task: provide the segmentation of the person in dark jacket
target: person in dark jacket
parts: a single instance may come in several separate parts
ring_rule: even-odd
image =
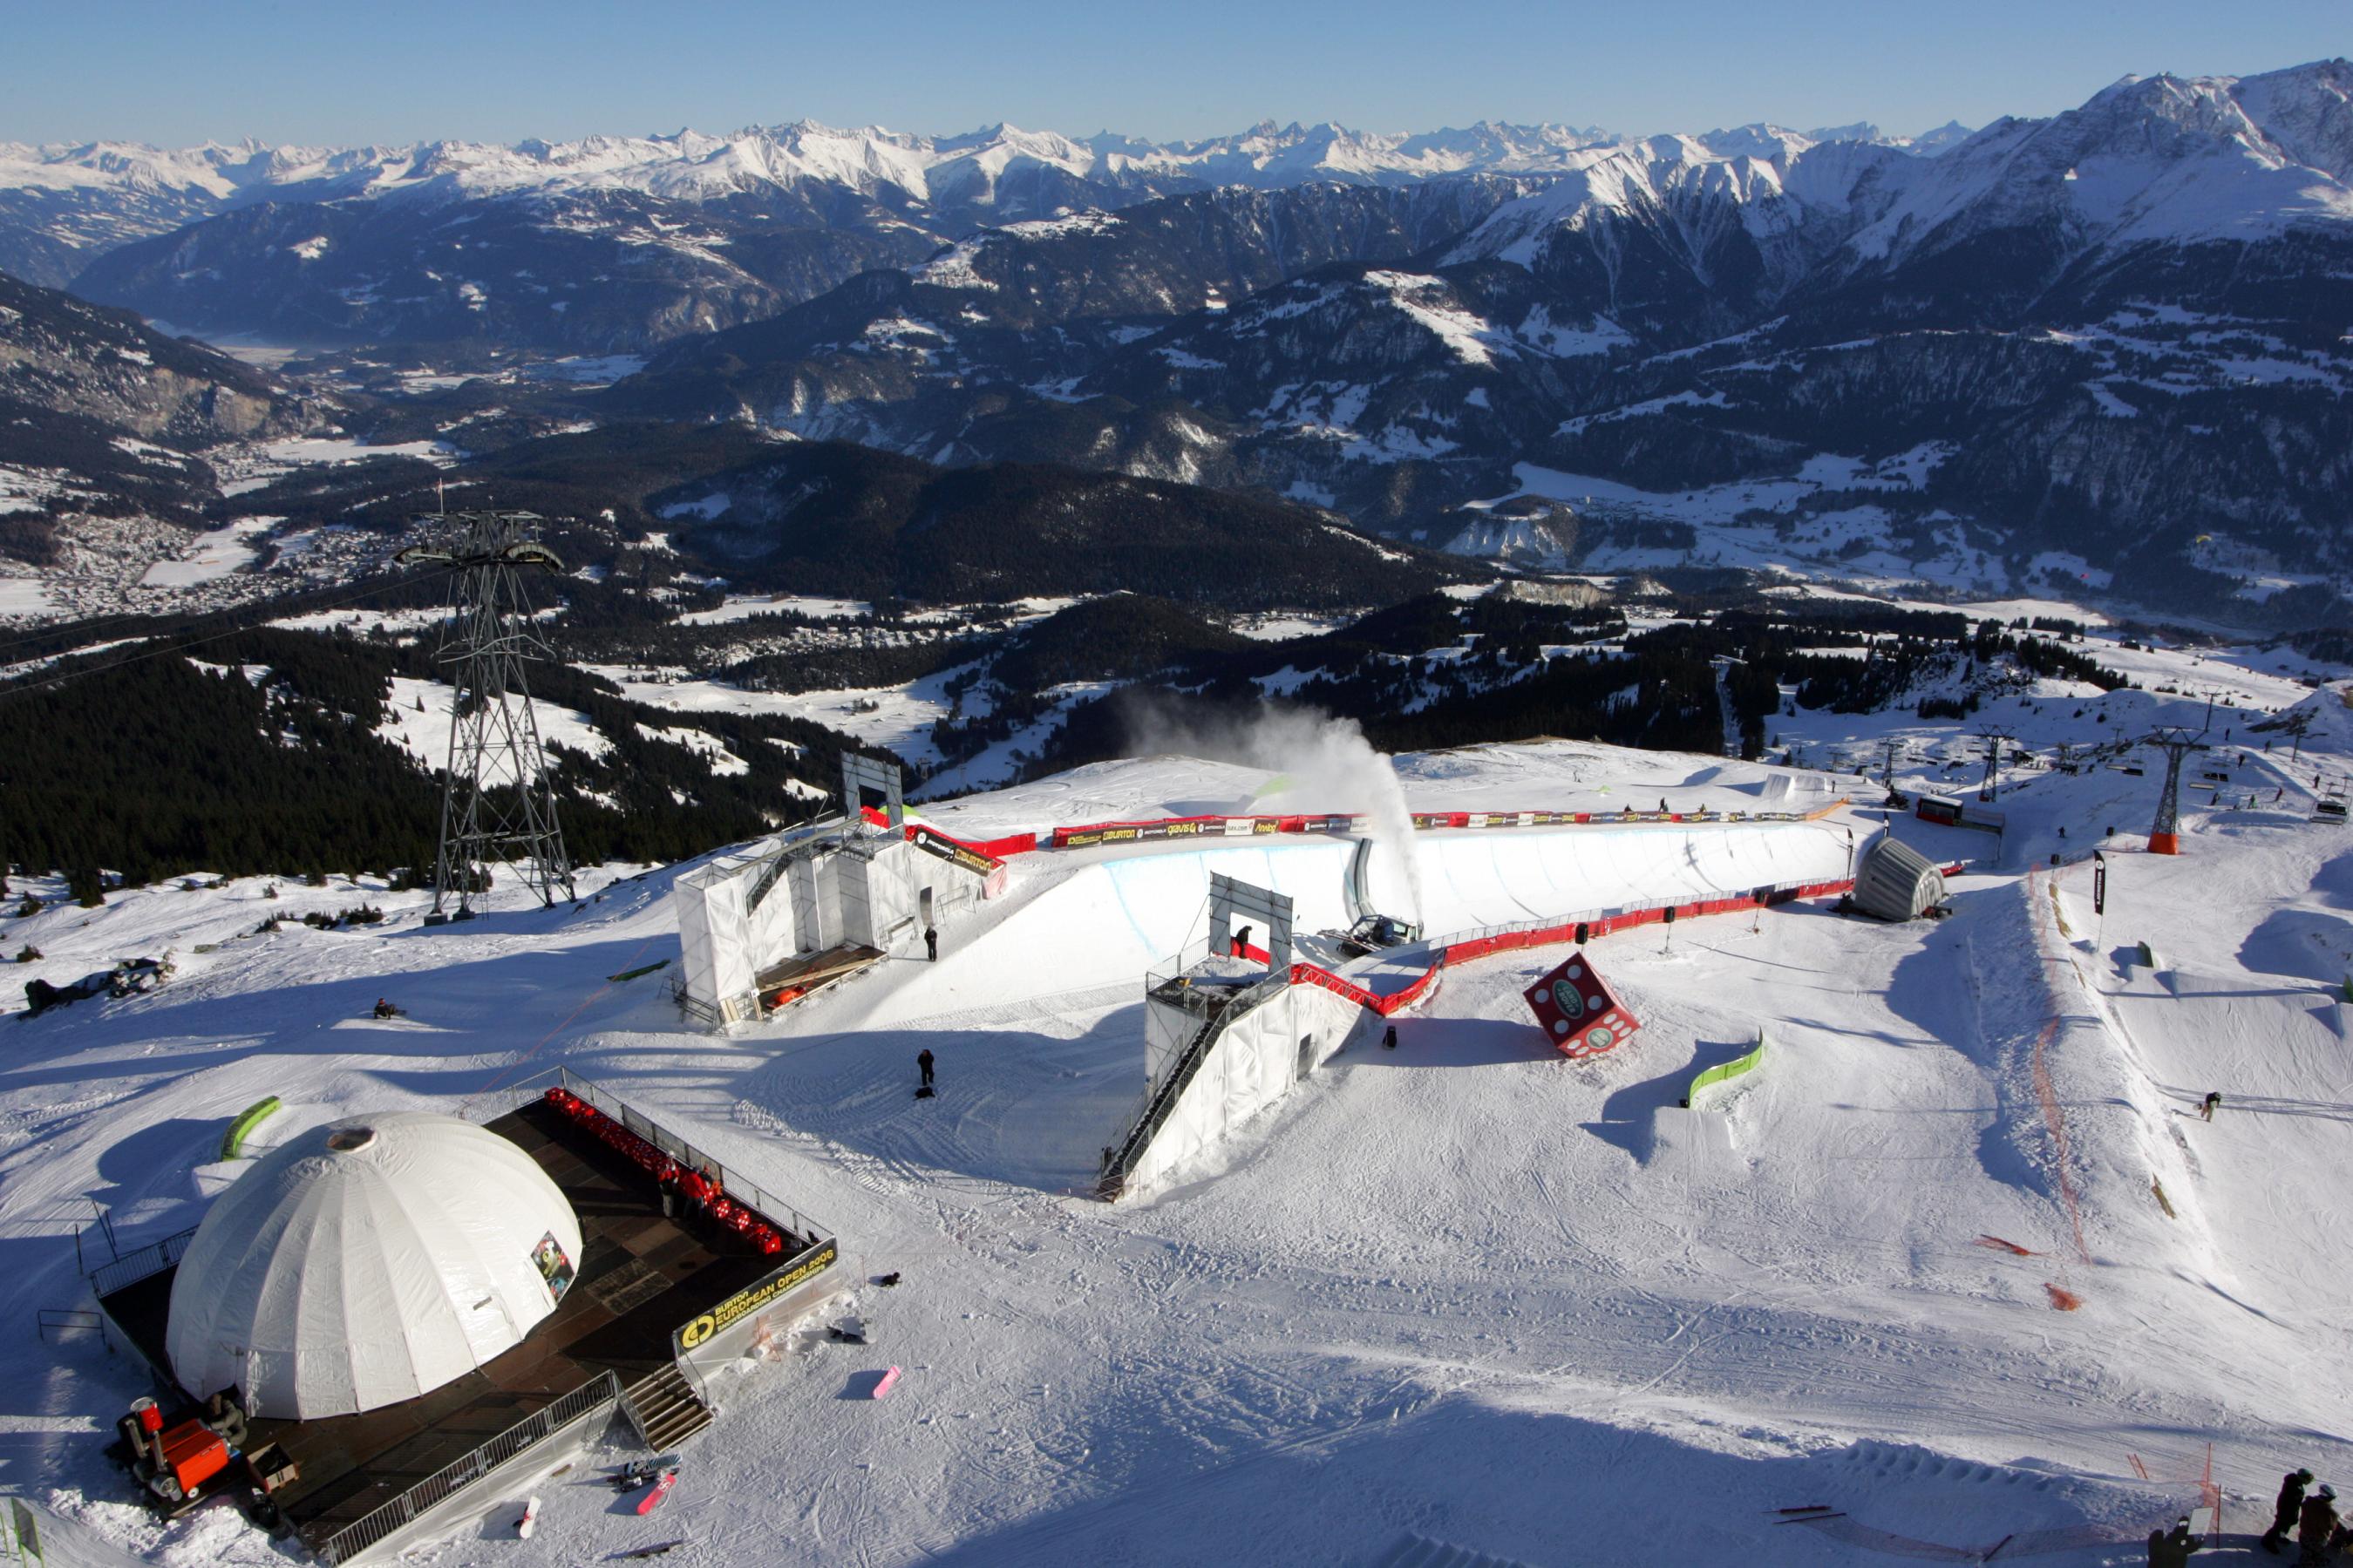
[[[2147,1542],[2147,1559],[2150,1568],[2187,1568],[2190,1556],[2203,1546],[2203,1542],[2192,1533],[2189,1519],[2184,1515],[2169,1531],[2152,1531]]]
[[[2299,1564],[2314,1568],[2325,1568],[2327,1552],[2339,1523],[2333,1486],[2323,1484],[2316,1494],[2306,1500],[2301,1508],[2297,1538],[2300,1550]]]
[[[936,929],[927,926],[924,932],[927,952],[927,961],[936,962],[938,952],[938,934]]]
[[[920,1052],[917,1059],[921,1077],[921,1087],[927,1090],[933,1088],[934,1079],[934,1056],[927,1047]]]
[[[1398,1033],[1395,1024],[1390,1024],[1386,1027],[1382,1042],[1384,1048],[1396,1049],[1398,1042]]]
[[[2313,1472],[2301,1468],[2285,1475],[2276,1500],[2274,1522],[2261,1540],[2265,1551],[2276,1554],[2297,1525],[2306,1489],[2314,1480]]]

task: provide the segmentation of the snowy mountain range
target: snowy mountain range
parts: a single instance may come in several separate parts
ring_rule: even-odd
[[[127,142],[33,145],[0,142],[0,268],[40,282],[63,283],[111,247],[260,204],[414,201],[433,205],[523,197],[558,204],[613,196],[701,207],[780,203],[819,228],[886,221],[939,226],[948,235],[977,219],[1045,216],[1063,207],[1110,206],[1176,192],[1234,185],[1271,190],[1320,181],[1393,185],[1473,174],[1558,174],[1618,141],[1599,130],[1488,123],[1419,134],[1372,134],[1335,125],[1261,124],[1236,135],[1163,144],[1105,132],[1084,141],[1000,124],[955,137],[917,137],[872,127],[847,131],[805,121],[712,135],[697,132],[497,144],[447,141],[391,147],[309,148],[248,142],[170,150]],[[1806,134],[1761,124],[1708,134],[1699,143],[1729,151],[1772,147],[1781,155],[1837,138],[1935,152],[1950,143],[1956,126],[1908,143],[1861,124]]]
[[[1728,561],[1691,532],[1754,511],[1831,554],[1993,591],[2084,584],[2120,571],[2145,602],[2235,616],[2248,591],[2279,625],[2325,620],[2353,583],[2353,547],[2336,500],[2353,480],[2353,64],[2337,59],[2252,77],[2127,78],[2065,113],[1899,141],[1861,125],[1802,133],[1767,125],[1630,141],[1564,127],[1497,126],[1405,137],[1272,124],[1198,144],[1073,139],[1000,128],[940,140],[798,125],[739,134],[383,149],[16,150],[0,167],[0,228],[83,257],[73,289],[185,329],[337,348],[374,344],[471,371],[507,354],[646,355],[652,363],[567,417],[742,425],[775,437],[850,439],[938,463],[1044,462],[1277,494],[1340,510],[1361,526],[1434,544],[1480,533],[1472,509],[1525,491],[1623,511],[1638,542]],[[117,242],[178,202],[212,209],[167,233]],[[1577,537],[1604,550],[1628,547],[1588,516]]]

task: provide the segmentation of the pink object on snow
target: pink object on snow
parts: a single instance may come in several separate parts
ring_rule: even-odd
[[[871,1397],[878,1400],[885,1396],[896,1384],[901,1375],[901,1368],[893,1365],[879,1379],[872,1391]]]

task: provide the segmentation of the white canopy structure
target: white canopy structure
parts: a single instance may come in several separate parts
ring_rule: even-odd
[[[236,1384],[255,1414],[306,1419],[363,1411],[412,1398],[473,1370],[514,1345],[557,1304],[581,1260],[582,1231],[560,1189],[520,1147],[488,1130],[447,1115],[410,1111],[351,1119],[312,1129],[267,1154],[213,1205],[182,1259],[172,1289],[166,1348],[181,1386],[199,1396]]]

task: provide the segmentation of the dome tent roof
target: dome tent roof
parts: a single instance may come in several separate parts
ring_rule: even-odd
[[[310,1130],[264,1156],[212,1205],[184,1256],[173,1284],[166,1347],[181,1386],[200,1396],[237,1384],[256,1414],[306,1419],[371,1409],[419,1395],[470,1371],[514,1345],[554,1308],[581,1259],[581,1228],[560,1189],[520,1147],[486,1129],[445,1114],[410,1111],[353,1118]]]

